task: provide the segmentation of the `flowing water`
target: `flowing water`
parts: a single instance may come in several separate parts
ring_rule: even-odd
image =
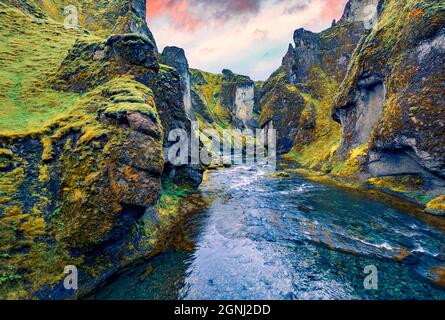
[[[443,232],[417,215],[396,209],[387,202],[365,192],[354,192],[309,181],[296,173],[287,178],[277,179],[267,174],[267,167],[253,167],[235,167],[208,173],[198,195],[192,195],[190,199],[198,196],[204,198],[209,204],[187,220],[177,238],[189,242],[188,250],[172,248],[142,264],[127,269],[94,294],[96,299],[445,299],[445,291],[433,286],[425,278],[432,267],[445,264],[445,236]],[[364,281],[368,274],[363,271],[370,266],[377,268],[376,289],[365,289]]]

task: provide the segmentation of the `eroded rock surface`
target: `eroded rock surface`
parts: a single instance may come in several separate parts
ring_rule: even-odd
[[[186,187],[196,187],[202,180],[202,168],[178,167],[173,177],[165,161],[166,130],[177,127],[191,130],[184,104],[180,76],[175,69],[159,65],[156,46],[145,21],[145,1],[117,1],[98,2],[74,1],[70,4],[84,8],[80,14],[78,28],[66,28],[62,11],[66,1],[11,1],[0,2],[0,24],[10,31],[1,34],[2,42],[12,48],[6,81],[13,81],[15,92],[26,100],[26,105],[12,95],[2,96],[6,117],[17,118],[17,108],[21,109],[24,124],[17,122],[10,130],[0,129],[0,272],[1,276],[0,297],[11,299],[23,298],[68,299],[82,297],[126,265],[154,253],[167,243],[168,230],[178,221],[177,199],[186,194]],[[64,267],[75,265],[79,273],[79,291],[64,289]],[[46,111],[47,116],[38,120],[33,119]],[[98,8],[104,6],[107,10],[105,15]],[[42,41],[51,43],[42,49]],[[24,65],[31,74],[24,72]]]
[[[335,104],[334,118],[341,123],[344,131],[341,152],[347,151],[361,143],[369,143],[370,155],[368,169],[372,175],[380,176],[418,173],[425,179],[425,188],[432,189],[436,192],[444,192],[445,158],[445,109],[443,103],[444,79],[442,66],[445,60],[444,15],[432,1],[408,2],[389,1],[385,4],[376,28],[364,38],[358,47],[346,78]],[[388,23],[395,15],[404,17],[404,23],[397,26]],[[359,114],[370,114],[364,123]]]
[[[328,29],[318,34],[302,29],[295,30],[294,45],[290,45],[280,68],[265,82],[260,97],[262,112],[260,118],[260,126],[265,128],[274,116],[279,139],[279,150],[286,152],[292,149],[288,156],[308,168],[332,175],[367,181],[374,187],[401,193],[415,201],[423,204],[444,193],[444,162],[445,132],[444,95],[444,22],[443,5],[431,0],[404,1],[400,0],[349,0],[342,18]],[[282,114],[283,102],[287,100],[289,112]],[[405,181],[419,181],[407,188]],[[291,90],[295,91],[293,100],[289,99]]]

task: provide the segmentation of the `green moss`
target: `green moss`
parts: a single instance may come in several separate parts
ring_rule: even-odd
[[[157,120],[157,121],[160,126],[160,121],[157,114],[153,93],[151,89],[135,81],[130,77],[120,77],[122,78],[115,79],[98,88],[92,92],[92,97],[100,92],[100,96],[108,97],[108,100],[100,103],[97,111],[109,115],[118,115],[123,113],[136,112],[152,117]]]
[[[219,96],[221,92],[222,80],[222,75],[214,74],[194,69],[191,69],[191,73],[193,78],[201,77],[205,80],[203,84],[199,84],[194,81],[194,89],[202,95],[206,104],[211,112],[212,112],[216,103],[219,99]]]
[[[89,0],[71,0],[68,2],[65,0],[8,0],[8,2],[26,12],[49,21],[53,20],[63,24],[66,17],[63,13],[63,9],[68,5],[74,5],[78,10],[79,26],[80,30],[84,28],[91,32],[102,37],[106,37],[113,33],[120,34],[134,32],[132,26],[143,26],[143,18],[138,15],[126,1],[116,0],[97,1]],[[149,40],[154,43],[154,39]]]
[[[191,191],[184,187],[180,187],[174,184],[168,183],[164,183],[162,193],[159,201],[155,209],[160,222],[160,224],[155,225],[151,223],[145,224],[143,232],[144,236],[151,245],[156,248],[154,251],[163,249],[171,239],[166,239],[168,236],[168,230],[172,228],[172,227],[178,219],[181,219],[181,200]]]
[[[265,89],[264,89],[267,93],[263,100],[264,101],[259,119],[260,128],[261,127],[265,126],[268,122],[272,121],[277,113],[281,113],[281,118],[286,118],[296,116],[294,115],[286,115],[286,110],[283,108],[278,108],[283,101],[297,101],[301,93],[295,86],[287,83],[287,74],[279,68],[269,79],[265,85]]]
[[[41,23],[35,18],[27,15],[3,3],[0,3],[0,23],[4,28],[0,35],[0,86],[2,90],[0,94],[0,136],[7,136],[24,134],[38,131],[46,125],[51,124],[56,118],[72,109],[79,95],[70,93],[60,92],[51,88],[51,77],[56,71],[71,46],[78,37],[82,37],[81,33],[74,30],[66,30],[62,25],[48,21]]]
[[[159,202],[157,206],[157,209],[159,216],[165,219],[178,212],[178,207],[182,198],[183,198],[188,194],[190,190],[173,184],[164,184],[162,194]]]
[[[311,93],[302,93],[306,106],[302,113],[300,121],[300,131],[296,139],[294,149],[285,157],[298,162],[303,166],[313,170],[319,170],[326,173],[333,172],[340,172],[344,164],[334,157],[336,152],[340,146],[342,133],[340,125],[333,120],[331,116],[332,104],[332,95],[338,87],[338,83],[327,75],[326,72],[319,67],[313,67],[310,71],[309,81],[305,86],[309,89]],[[305,114],[313,120],[313,125],[305,130]],[[309,143],[306,142],[309,135]]]
[[[393,176],[373,178],[369,179],[368,182],[375,187],[382,189],[387,189],[398,192],[404,192],[406,193],[418,191],[422,189],[423,181],[422,177],[418,175],[403,175],[399,176]]]
[[[83,93],[88,91],[93,88],[106,83],[115,78],[124,76],[130,74],[137,80],[150,86],[154,85],[154,79],[159,69],[154,50],[146,36],[135,34],[125,34],[121,35],[112,35],[106,40],[91,36],[77,40],[62,63],[54,79],[54,87],[63,90]]]
[[[223,75],[210,73],[195,69],[190,69],[193,86],[193,90],[201,96],[214,122],[212,124],[218,131],[220,128],[227,129],[232,129],[231,122],[234,116],[231,112],[222,106],[221,101],[221,95],[223,83]]]
[[[157,169],[161,173],[163,163],[162,146],[163,134],[151,89],[135,80],[138,75],[156,72],[156,62],[151,69],[141,65],[115,63],[111,68],[100,51],[107,41],[90,35],[81,30],[68,30],[61,24],[54,21],[63,21],[59,9],[66,1],[11,1],[0,3],[0,106],[0,224],[0,299],[30,298],[44,287],[57,285],[64,278],[63,267],[70,264],[83,266],[85,257],[72,254],[71,248],[89,248],[101,242],[115,225],[123,203],[141,202],[154,204],[159,198],[158,180],[154,177]],[[124,120],[127,115],[135,112],[149,117],[160,134],[158,138],[133,133]],[[130,199],[136,193],[129,189],[146,181],[139,175],[147,165],[151,167],[153,178],[149,196],[154,198]],[[97,17],[102,17],[118,3],[122,12],[128,9],[128,4],[114,0],[106,4],[74,0],[73,4],[91,4],[88,9],[102,7]],[[140,40],[147,49],[146,37],[127,35],[114,44],[125,53],[127,46],[138,45]],[[129,163],[122,164],[118,159],[122,152],[128,152]],[[132,163],[148,154],[154,156],[145,163]],[[104,263],[99,267],[90,269],[110,268],[110,264]],[[81,14],[81,23],[85,22],[85,10]],[[116,26],[112,23],[106,33]],[[72,90],[80,93],[73,93],[62,90]],[[122,186],[123,179],[128,183]]]

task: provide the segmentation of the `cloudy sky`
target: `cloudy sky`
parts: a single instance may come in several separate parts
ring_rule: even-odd
[[[148,0],[147,4],[148,8],[147,18],[149,26],[155,37],[160,50],[169,45],[173,45],[184,48],[191,67],[218,73],[224,68],[228,68],[237,73],[249,75],[256,80],[265,80],[272,72],[278,68],[292,38],[293,32],[296,28],[303,27],[312,31],[320,31],[330,26],[332,20],[340,18],[347,0]]]

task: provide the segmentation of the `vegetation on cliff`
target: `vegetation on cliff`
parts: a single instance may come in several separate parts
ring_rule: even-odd
[[[290,112],[285,115],[286,121],[277,125],[278,131],[291,132],[293,140],[293,149],[286,157],[297,161],[305,167],[331,175],[355,180],[357,184],[368,184],[372,187],[400,194],[424,205],[444,192],[443,155],[444,142],[443,73],[440,65],[444,55],[443,47],[444,31],[444,5],[436,1],[410,1],[389,0],[378,2],[376,9],[378,16],[377,24],[368,29],[364,28],[365,24],[349,6],[340,22],[319,34],[300,29],[294,32],[295,47],[290,47],[281,67],[266,83],[263,88],[265,97],[279,86],[294,85],[305,102],[291,104],[300,106],[301,113]],[[261,119],[270,119],[273,112],[280,109],[273,94],[268,99],[264,99]],[[276,81],[278,74],[282,78]],[[263,127],[266,121],[260,121]]]
[[[443,187],[444,177],[443,166],[445,133],[443,123],[445,116],[443,105],[443,74],[441,64],[445,53],[440,43],[444,41],[445,8],[444,4],[436,1],[394,1],[385,1],[378,24],[362,39],[352,57],[348,72],[334,104],[334,116],[344,127],[342,150],[353,147],[356,137],[353,118],[355,109],[359,111],[361,102],[357,97],[358,92],[371,98],[375,92],[381,91],[381,107],[369,121],[375,122],[366,137],[369,149],[364,158],[367,165],[363,171],[368,171],[370,175],[380,177],[399,176],[399,181],[417,177],[422,181],[418,183],[418,192],[404,194],[417,200],[420,198],[428,199],[445,191]],[[394,191],[401,191],[399,187],[389,187]],[[371,99],[368,108],[374,108]],[[397,161],[398,165],[394,166],[393,161]]]
[[[0,3],[0,43],[1,85],[5,90],[0,95],[1,110],[0,149],[0,298],[73,298],[85,294],[125,265],[150,254],[157,246],[160,235],[166,233],[176,222],[174,213],[167,218],[165,212],[177,208],[177,201],[167,201],[169,197],[162,197],[161,181],[164,169],[164,123],[158,111],[154,85],[159,72],[155,45],[144,32],[107,36],[111,32],[105,20],[93,24],[100,29],[93,36],[83,28],[67,29],[60,21],[57,10],[53,12],[48,8],[58,8],[64,2],[9,1]],[[77,265],[82,286],[76,292],[63,289],[64,267],[68,265]],[[117,5],[125,2],[111,1]],[[97,3],[91,9],[101,5]]]
[[[294,40],[279,69],[263,84],[226,70],[217,75],[191,68],[182,60],[185,70],[159,63],[156,44],[145,22],[145,1],[72,1],[79,10],[79,28],[67,28],[63,25],[65,1],[9,0],[0,3],[0,223],[0,298],[74,298],[85,294],[123,266],[156,253],[164,246],[187,211],[180,203],[201,182],[204,169],[201,165],[170,166],[164,159],[164,150],[171,145],[166,134],[172,129],[194,130],[190,121],[196,119],[199,125],[198,131],[205,145],[211,141],[202,133],[208,129],[221,134],[226,129],[276,128],[278,132],[278,151],[306,168],[320,172],[317,179],[327,175],[352,186],[360,185],[400,194],[426,206],[427,213],[445,214],[445,123],[443,62],[445,37],[445,4],[431,0],[388,0],[379,2],[377,26],[367,31],[361,22],[349,18],[318,34],[301,29],[295,31]],[[63,289],[64,268],[68,265],[78,265],[83,287],[74,293]],[[193,114],[187,114],[185,90],[189,90]],[[248,143],[239,130],[234,139]],[[277,178],[289,177],[286,172],[272,175]],[[443,283],[443,272],[435,270]]]
[[[61,0],[6,0],[8,4],[17,8],[40,19],[51,20],[61,23],[65,22],[70,14],[77,14],[78,26],[84,29],[87,34],[91,32],[100,37],[107,37],[113,34],[135,33],[147,36],[154,47],[156,48],[156,44],[152,34],[145,21],[146,13],[146,0],[127,0],[129,1],[115,0],[96,1],[90,0],[73,0],[69,1]]]

